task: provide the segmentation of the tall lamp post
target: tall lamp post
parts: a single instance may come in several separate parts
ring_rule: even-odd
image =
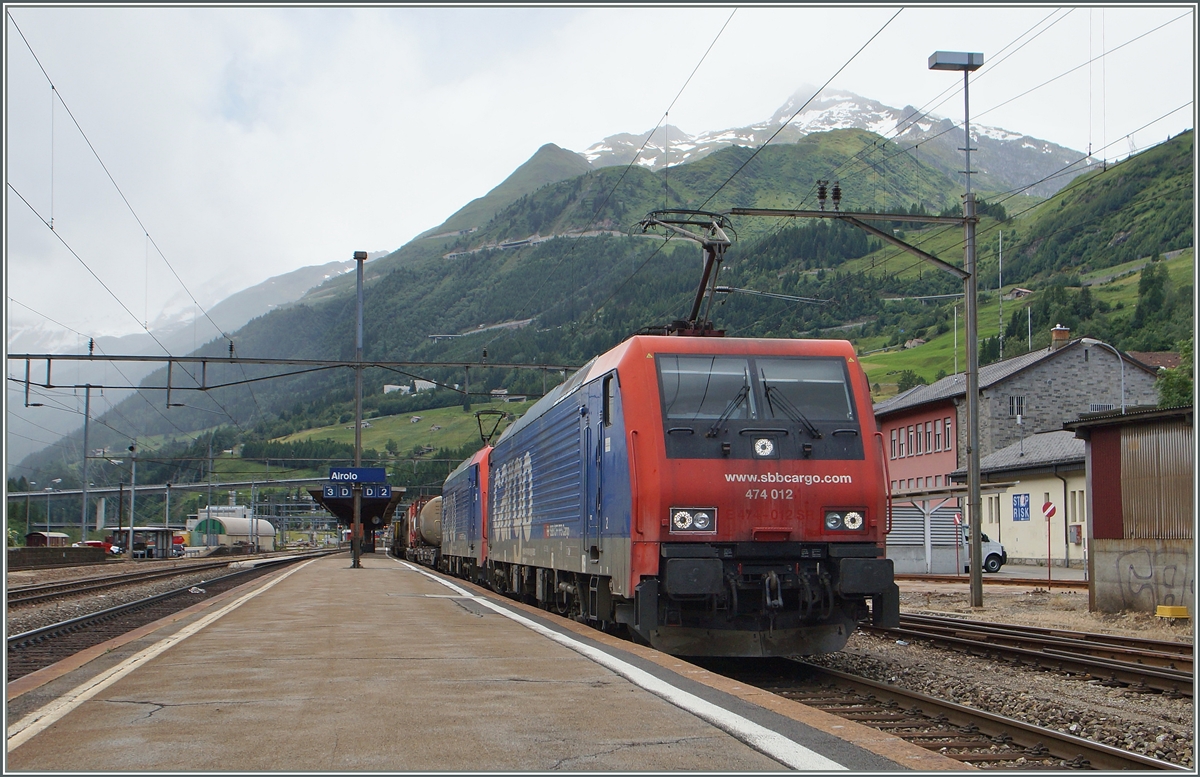
[[[975,264],[975,228],[977,221],[974,195],[971,189],[971,144],[969,118],[969,73],[984,65],[983,53],[936,51],[929,57],[928,66],[931,70],[962,71],[964,81],[964,117],[966,168],[966,188],[963,217],[965,236],[965,286],[966,364],[968,484],[967,512],[970,517],[970,589],[971,607],[982,607],[982,561],[979,432],[979,393],[977,319],[977,292],[978,282]]]
[[[355,388],[355,445],[354,464],[356,468],[361,466],[362,394],[363,321],[363,268],[368,254],[364,251],[357,251],[352,255],[357,264],[357,307]],[[361,568],[361,534],[362,530],[361,509],[362,487],[356,480],[352,485],[353,493],[353,523],[351,539],[352,555],[352,568]]]
[[[1093,338],[1085,337],[1080,340],[1085,347],[1098,346],[1108,349],[1116,355],[1120,363],[1121,375],[1121,411],[1123,416],[1126,410],[1125,371],[1125,363],[1122,355],[1119,350],[1108,344]]]

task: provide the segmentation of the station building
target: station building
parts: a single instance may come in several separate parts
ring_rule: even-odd
[[[981,485],[1003,484],[1000,490],[981,494],[982,530],[993,540],[1003,544],[1010,563],[1033,565],[1084,568],[1087,551],[1087,509],[1084,442],[1071,431],[1055,431],[1031,436],[982,458],[980,462]],[[963,468],[952,473],[952,479],[965,485],[967,471]]]
[[[885,448],[890,481],[892,522],[887,538],[887,554],[898,573],[922,573],[942,564],[927,556],[928,536],[934,535],[933,553],[956,551],[957,523],[970,522],[953,473],[967,467],[966,375],[958,373],[928,385],[921,385],[876,404],[874,410]],[[1063,429],[1064,423],[1089,413],[1156,404],[1156,370],[1101,342],[1086,337],[1070,339],[1070,330],[1060,325],[1051,330],[1051,346],[979,368],[979,443],[981,460],[1030,437]],[[1011,499],[1012,493],[993,487],[982,503],[986,532],[988,497],[995,511],[1001,510],[995,500]],[[1056,499],[1060,488],[1030,492],[1031,503],[1049,492]],[[1070,503],[1055,505],[1059,521]],[[1031,508],[1041,511],[1041,501]],[[1086,505],[1079,510],[1086,517]]]

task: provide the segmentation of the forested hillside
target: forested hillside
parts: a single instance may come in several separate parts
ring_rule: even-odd
[[[546,184],[505,204],[475,230],[418,240],[374,263],[366,290],[364,355],[367,360],[578,365],[644,327],[662,325],[686,313],[700,279],[701,249],[689,241],[640,234],[636,223],[654,208],[815,207],[815,181],[839,175],[843,209],[959,215],[960,194],[948,178],[910,156],[898,155],[881,165],[861,166],[861,153],[881,140],[870,133],[848,130],[811,135],[797,144],[763,149],[728,148],[694,163],[660,172],[612,166]],[[978,244],[983,360],[998,359],[1001,326],[1006,357],[1045,343],[1050,327],[1060,323],[1128,350],[1176,350],[1192,333],[1193,134],[1189,132],[1109,168],[1080,177],[1047,202],[1000,192],[982,192]],[[718,295],[712,319],[731,336],[849,338],[866,355],[867,373],[882,395],[896,390],[901,379],[930,380],[954,370],[954,298],[941,297],[963,291],[958,280],[841,222],[735,219],[736,241],[726,256],[721,285],[816,300],[792,301],[733,293]],[[241,383],[202,395],[179,392],[188,406],[168,409],[136,396],[118,407],[122,427],[145,429],[163,459],[184,451],[196,460],[197,443],[182,440],[220,428],[222,450],[240,443],[253,455],[272,450],[266,441],[309,428],[345,422],[353,407],[353,372],[343,368],[248,382],[287,370],[250,365],[210,366],[208,384]],[[296,304],[255,319],[232,336],[237,356],[349,359],[354,352],[353,274],[340,278]],[[365,406],[369,418],[462,404],[467,380],[477,402],[493,388],[536,396],[565,377],[554,371],[424,368],[365,371]],[[963,259],[961,227],[926,227],[898,221],[891,225],[897,236],[956,265]],[[29,462],[44,476],[78,483],[78,459],[63,452],[79,445],[75,438]],[[123,449],[129,442],[101,423],[92,426],[92,446]],[[382,393],[384,384],[410,384],[418,377],[441,387],[412,396]],[[997,289],[1002,234],[1004,291],[1020,285],[1033,294],[1001,306]],[[200,477],[196,466],[179,461],[145,477],[184,479]],[[229,342],[206,346],[207,355],[228,356]],[[190,378],[176,365],[171,384],[184,387]],[[164,386],[165,369],[148,380]],[[960,308],[958,346],[963,346]]]

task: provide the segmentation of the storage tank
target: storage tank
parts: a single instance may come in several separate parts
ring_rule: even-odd
[[[417,523],[418,531],[422,540],[430,545],[437,547],[441,544],[442,497],[437,496],[424,505],[419,514]]]

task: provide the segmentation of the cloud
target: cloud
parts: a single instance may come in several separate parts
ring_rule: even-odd
[[[732,8],[170,8],[34,7],[9,9],[141,222],[140,226],[60,104],[53,106],[49,85],[10,22],[6,53],[8,181],[39,214],[9,192],[7,215],[7,288],[14,297],[80,331],[122,334],[189,301],[147,237],[146,230],[202,305],[296,267],[349,258],[353,251],[395,249],[496,185],[547,141],[578,151],[613,133],[649,131],[692,76],[671,111],[670,123],[693,133],[765,121],[801,84],[822,84],[844,65],[832,85],[896,106],[927,106],[957,121],[963,104],[956,75],[927,71],[925,58],[936,49],[983,51],[989,64],[971,83],[974,118],[1080,149],[1115,142],[1120,156],[1128,151],[1123,135],[1194,97],[1192,21],[1189,17],[1025,97],[1012,98],[1184,12],[1186,8],[1075,9],[970,7],[907,8],[860,54],[854,55],[896,12],[887,7],[740,7],[713,46]],[[1135,138],[1141,148],[1192,125],[1193,108]],[[133,313],[126,313],[42,224],[53,213],[55,228]],[[30,313],[10,311],[10,322],[37,321]]]

